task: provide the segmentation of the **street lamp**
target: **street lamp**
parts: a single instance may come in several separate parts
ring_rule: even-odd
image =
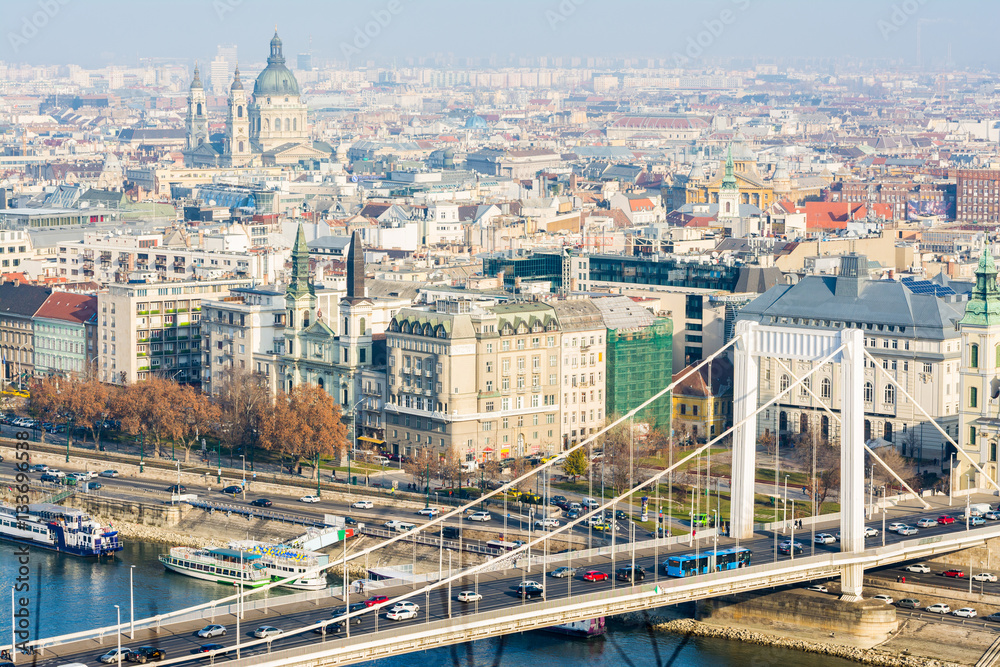
[[[246,484],[246,466],[245,457],[242,453],[240,456],[242,464],[242,491],[243,499],[245,502]]]
[[[718,511],[714,508],[712,511],[715,516],[714,518],[715,528],[715,532],[713,536],[713,550],[717,552],[717,546],[719,525],[718,520]]]
[[[221,458],[221,440],[217,440],[217,457],[218,455],[217,464],[217,481],[221,486],[222,481],[222,477],[221,475],[222,471]]]
[[[788,475],[785,475],[784,485],[783,500],[783,533],[787,526],[787,489]],[[793,511],[793,519],[794,517],[794,509]]]
[[[135,565],[130,565],[130,636],[130,640],[134,640],[134,577],[133,577]]]
[[[66,463],[70,463],[70,446],[71,428],[71,424],[73,420],[72,416],[67,416],[67,420],[66,422],[67,426],[66,451]]]
[[[114,607],[116,608],[117,618],[116,636],[117,638],[117,653],[116,655],[118,667],[121,667],[121,659],[122,655],[121,648],[121,619],[120,606],[116,604]]]
[[[144,473],[144,450],[145,434],[142,434],[140,441],[140,473]]]
[[[354,403],[351,409],[352,415],[353,434],[352,445],[352,450],[348,456],[348,464],[347,483],[349,487],[352,483],[351,472],[351,462],[353,457],[356,456],[358,435],[357,434],[357,407],[366,399],[363,398]],[[319,485],[317,481],[317,495],[319,495]],[[318,466],[317,469],[317,480],[319,476]]]

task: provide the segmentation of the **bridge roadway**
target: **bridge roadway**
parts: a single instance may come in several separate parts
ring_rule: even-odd
[[[448,591],[447,587],[410,597],[413,587],[401,586],[377,590],[394,600],[410,599],[421,606],[417,619],[395,622],[385,618],[386,608],[373,608],[359,615],[350,628],[351,641],[343,641],[342,634],[317,635],[310,627],[333,618],[331,611],[344,603],[338,598],[282,605],[278,599],[267,609],[249,610],[241,622],[241,664],[260,665],[282,658],[282,664],[350,664],[384,656],[543,627],[556,623],[649,608],[729,593],[839,576],[839,566],[850,560],[864,559],[866,567],[878,567],[981,544],[987,539],[1000,536],[1000,521],[966,531],[964,522],[928,528],[909,538],[890,533],[869,539],[865,554],[840,554],[838,544],[809,544],[811,532],[801,531],[806,553],[793,558],[775,553],[775,533],[763,530],[740,544],[754,552],[750,568],[683,579],[667,578],[655,564],[652,547],[635,551],[635,563],[647,570],[646,580],[636,587],[613,580],[614,568],[633,562],[630,552],[611,559],[610,555],[556,562],[567,554],[552,555],[545,569],[534,564],[530,572],[521,567],[465,577]],[[220,642],[231,648],[237,643],[235,617],[220,609],[214,619],[228,628],[226,637],[199,640],[195,631],[212,621],[207,612],[204,619],[163,625],[160,629],[137,629],[135,640],[127,640],[128,624],[123,624],[123,646],[155,645],[165,650],[168,659],[162,664],[208,662],[208,658],[196,653],[201,643]],[[101,640],[89,639],[53,645],[46,639],[36,643],[44,647],[32,660],[20,655],[20,660],[42,667],[53,667],[72,662],[96,664],[97,657],[116,645],[113,630]],[[890,509],[886,519],[914,523],[921,517],[935,518],[942,513],[959,514],[965,507],[950,507],[939,496],[927,512],[913,502]],[[525,578],[545,583],[545,599],[520,600],[515,588]],[[289,634],[268,641],[253,639],[253,629],[270,624]],[[688,553],[696,550],[685,542],[656,550],[655,560],[662,563],[668,553]],[[573,578],[556,579],[546,574],[557,566],[567,563],[580,569]],[[484,596],[480,603],[464,604],[454,600],[460,590],[476,590]],[[612,575],[608,582],[590,582],[581,579],[584,572],[593,568]],[[825,522],[816,529],[836,534],[836,522]],[[712,549],[712,540],[702,538],[699,550]],[[720,537],[719,547],[732,546],[735,541]],[[881,530],[881,516],[867,524]],[[978,502],[996,498],[983,495]]]

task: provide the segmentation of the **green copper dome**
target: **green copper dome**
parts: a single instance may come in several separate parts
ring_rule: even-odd
[[[285,59],[282,53],[282,43],[276,32],[270,43],[271,47],[270,55],[267,60],[268,65],[258,76],[256,80],[253,93],[255,97],[299,95],[298,83],[293,74],[285,65]]]
[[[976,271],[977,280],[966,308],[966,312],[959,324],[990,326],[1000,323],[1000,288],[997,283],[997,267],[987,244],[979,261]]]

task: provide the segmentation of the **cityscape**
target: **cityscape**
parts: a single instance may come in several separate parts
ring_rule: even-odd
[[[993,4],[905,0],[815,5],[784,0],[479,2],[389,0],[365,3],[203,1],[11,0],[0,11],[0,248],[0,593],[10,589],[10,611],[0,611],[0,667],[84,667],[138,663],[280,667],[580,666],[853,665],[989,667],[1000,663],[1000,75]]]

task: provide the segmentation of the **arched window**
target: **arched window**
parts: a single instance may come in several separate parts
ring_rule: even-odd
[[[893,428],[891,422],[886,421],[884,425],[883,434],[883,439],[889,442],[892,442],[893,436]]]
[[[884,402],[887,404],[893,404],[895,396],[895,389],[893,385],[887,385],[884,390]]]
[[[363,336],[366,332],[366,318],[361,317],[363,318],[360,319],[359,335]]]
[[[978,344],[972,344],[970,347],[970,368],[979,368],[979,348]]]
[[[825,439],[829,439],[829,417],[825,414],[821,416],[821,437]]]
[[[198,102],[196,106],[196,114],[200,116],[201,114],[202,116],[203,110],[202,103]]]
[[[319,377],[317,381],[319,388],[324,389],[325,387],[325,383],[323,378]]]
[[[971,387],[969,397],[969,407],[974,408],[978,407],[978,389],[975,387]]]
[[[807,433],[809,428],[808,417],[807,413],[801,413],[799,421],[799,429],[800,433]]]
[[[831,398],[832,392],[832,384],[829,378],[824,378],[821,382],[821,398],[826,399]]]
[[[349,327],[349,319],[345,317],[344,320],[344,335],[350,336]]]
[[[270,121],[267,117],[263,119],[264,125],[264,130],[269,131],[270,129]]]
[[[873,392],[874,394],[873,384],[867,381],[864,386],[864,400],[867,404],[873,402]]]
[[[870,420],[864,420],[864,438],[866,442],[871,440],[872,433],[871,424]]]
[[[238,105],[237,108],[237,115],[238,119],[243,117],[243,109],[242,105]]]
[[[343,391],[343,405],[347,406],[349,404],[348,389],[345,388]]]
[[[725,211],[727,214],[731,212],[731,204],[728,200],[725,204]]]
[[[788,389],[789,383],[789,377],[786,375],[782,375],[779,381],[779,391],[782,392]]]
[[[803,379],[802,383],[799,385],[800,395],[803,396],[809,396],[808,392],[811,387],[811,378],[808,377]]]
[[[244,143],[245,142],[242,141],[238,142],[238,152],[242,153],[243,151],[244,153]]]

